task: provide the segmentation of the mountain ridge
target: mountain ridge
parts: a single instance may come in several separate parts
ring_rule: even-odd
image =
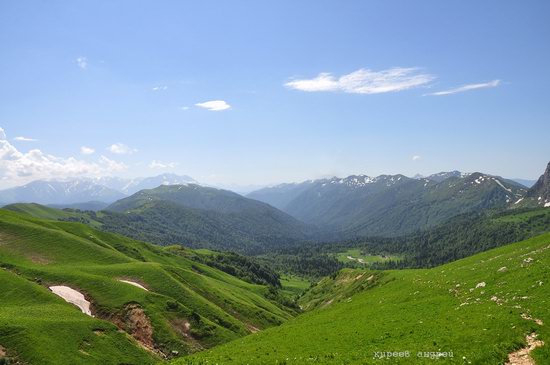
[[[510,204],[523,196],[527,190],[523,185],[501,177],[476,172],[467,174],[455,171],[435,174],[424,178],[410,178],[403,175],[382,175],[375,177],[364,175],[352,175],[345,178],[337,178],[323,179],[296,184],[281,185],[256,191],[246,196],[271,204],[304,222],[352,236],[363,235],[395,235],[408,233],[435,225],[458,214],[489,209],[504,209]]]
[[[4,205],[16,203],[33,203],[62,206],[79,205],[85,205],[92,202],[111,203],[144,189],[150,189],[162,185],[169,185],[191,183],[199,184],[194,179],[186,175],[179,175],[167,173],[155,176],[129,179],[114,177],[83,178],[56,180],[36,180],[24,185],[0,190],[0,203]]]

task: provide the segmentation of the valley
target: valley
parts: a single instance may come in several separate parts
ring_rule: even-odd
[[[34,203],[10,204],[0,210],[0,290],[0,342],[8,362],[60,364],[84,363],[95,364],[125,363],[142,364],[172,361],[176,364],[289,364],[316,363],[321,364],[374,363],[394,352],[407,352],[418,363],[429,363],[437,355],[440,362],[500,363],[528,341],[549,341],[544,325],[550,318],[546,308],[550,238],[550,210],[535,201],[530,205],[510,203],[499,209],[490,204],[480,211],[457,214],[439,225],[396,236],[338,236],[338,240],[323,241],[326,233],[261,202],[226,191],[187,183],[142,190],[97,212],[72,208],[58,209]],[[455,184],[464,175],[440,173],[433,186]],[[477,191],[498,200],[503,186],[490,179],[491,189]],[[531,351],[538,363],[548,356],[548,347],[541,345]],[[393,187],[385,183],[380,196],[385,196]],[[410,358],[392,358],[395,363],[410,363]],[[526,200],[532,190],[517,190]],[[426,352],[433,357],[425,359],[417,354]],[[478,338],[469,345],[463,338]],[[459,202],[467,205],[458,189]],[[67,342],[67,330],[73,334]]]
[[[361,1],[303,1],[1,0],[0,9],[0,365],[550,365],[550,71],[550,1]]]

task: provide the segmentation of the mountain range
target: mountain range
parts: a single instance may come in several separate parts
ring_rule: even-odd
[[[98,213],[83,212],[65,219],[94,222],[105,230],[120,233],[133,238],[164,245],[175,244],[248,253],[257,253],[298,243],[307,240],[322,241],[347,239],[366,236],[395,237],[434,227],[462,214],[474,214],[487,211],[550,205],[550,166],[531,189],[511,180],[482,173],[443,172],[424,177],[409,178],[403,175],[382,175],[375,177],[356,175],[285,184],[257,190],[244,197],[231,191],[201,185],[189,176],[165,174],[154,177],[134,179],[110,178],[84,179],[66,182],[39,181],[0,192],[0,202],[33,202],[58,208],[79,209]]]
[[[284,184],[252,192],[247,196],[270,204],[302,221],[332,232],[338,232],[345,237],[367,235],[393,236],[408,233],[433,226],[459,214],[479,212],[490,209],[503,209],[522,198],[527,193],[527,188],[511,180],[478,172],[467,174],[453,171],[440,173],[423,178],[411,178],[401,175],[381,175],[375,178],[363,175],[308,181],[298,184]]]
[[[63,181],[47,180],[37,180],[22,186],[10,188],[0,191],[0,204],[4,205],[25,202],[32,202],[40,204],[52,205],[59,208],[99,209],[103,209],[107,204],[97,204],[101,203],[111,203],[144,189],[149,189],[164,185],[169,185],[193,183],[197,183],[192,177],[173,174],[163,174],[159,176],[129,179],[114,177],[82,178]]]

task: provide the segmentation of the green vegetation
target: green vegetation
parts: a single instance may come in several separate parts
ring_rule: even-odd
[[[35,204],[13,204],[4,208],[29,214],[37,218],[50,219],[83,223],[108,232],[118,233],[138,240],[163,245],[181,244],[187,247],[220,250],[229,250],[242,253],[261,253],[274,246],[294,244],[307,238],[311,232],[311,228],[282,212],[264,203],[243,197],[233,192],[191,184],[183,185],[160,186],[154,189],[143,190],[129,197],[119,200],[100,212],[72,209],[59,210]]]
[[[187,249],[182,246],[173,246],[168,249],[171,251],[190,258],[197,262],[201,262],[209,266],[214,267],[229,274],[251,283],[271,286],[281,288],[281,283],[279,279],[279,275],[268,266],[255,259],[230,252],[213,251],[204,249],[192,250]]]
[[[179,206],[176,202],[152,201],[127,212],[59,210],[33,204],[14,204],[0,211],[0,348],[16,361],[45,364],[148,364],[188,354],[192,355],[174,360],[176,364],[348,364],[377,363],[375,352],[410,351],[416,363],[431,363],[415,356],[418,351],[453,351],[453,359],[439,359],[444,363],[503,363],[509,353],[525,345],[526,335],[534,331],[548,344],[550,333],[542,323],[549,323],[550,234],[484,252],[495,247],[550,231],[550,208],[512,210],[459,215],[437,227],[398,237],[373,237],[337,242],[299,244],[288,242],[275,249],[251,243],[245,251],[260,252],[256,257],[204,248],[195,250],[178,245],[156,246],[105,231],[112,229],[137,237],[190,233],[188,224],[203,224],[205,211]],[[93,319],[47,290],[51,285],[65,285],[82,292],[91,303]],[[548,345],[532,353],[539,361],[550,356]],[[203,237],[214,237],[222,231],[212,231],[206,226]],[[144,286],[147,290],[119,281],[125,279]],[[391,359],[396,363],[410,364],[410,359]],[[447,262],[475,254],[459,261]],[[221,221],[210,221],[216,227]]]
[[[264,203],[250,199],[229,191],[189,184],[187,185],[161,186],[154,189],[143,190],[127,198],[119,200],[108,207],[108,211],[122,213],[103,220],[105,230],[116,232],[138,239],[163,245],[179,243],[191,247],[229,250],[242,253],[258,253],[277,245],[287,245],[307,238],[309,227],[288,215]]]
[[[550,342],[550,306],[548,301],[550,297],[550,233],[529,240],[502,247],[432,269],[406,270],[380,272],[346,269],[333,277],[325,279],[300,300],[316,308],[282,325],[176,361],[175,363],[189,365],[210,364],[373,364],[385,362],[406,364],[415,363],[433,363],[433,359],[417,358],[417,352],[453,352],[453,358],[439,358],[438,363],[503,364],[510,353],[526,345],[526,335],[535,332],[544,343]],[[410,351],[412,358],[376,359],[376,352]],[[532,356],[543,365],[550,356],[550,346],[544,346],[533,351]]]
[[[282,267],[298,275],[317,277],[330,275],[343,267],[360,267],[355,261],[347,259],[347,256],[360,257],[366,262],[370,262],[369,269],[422,268],[433,267],[513,242],[518,241],[550,231],[550,208],[538,208],[536,209],[520,209],[471,215],[467,214],[460,215],[437,227],[400,237],[369,237],[337,242],[317,243],[305,244],[299,247],[284,248],[269,256],[275,267]],[[384,257],[384,260],[377,260],[362,254],[367,252],[372,256]],[[306,263],[314,261],[314,266]],[[333,261],[338,258],[336,266]],[[288,263],[298,263],[293,266]]]
[[[331,241],[362,236],[400,236],[437,226],[460,214],[473,214],[492,209],[505,209],[524,195],[527,191],[525,187],[509,180],[476,172],[465,176],[450,173],[445,180],[434,181],[429,178],[414,179],[401,175],[382,175],[375,178],[366,176],[349,176],[343,179],[335,178],[308,181],[301,184],[286,184],[252,192],[249,196],[271,204],[301,221],[317,226],[326,233],[325,239]]]
[[[54,220],[67,220],[73,218],[78,218],[82,215],[78,212],[70,210],[62,210],[45,206],[43,205],[32,203],[18,203],[5,206],[4,209],[10,210],[16,212],[22,213],[38,218]]]
[[[309,288],[312,284],[312,282],[306,279],[297,276],[291,275],[284,275],[280,280],[282,287],[283,291],[290,295],[300,295]]]
[[[474,215],[461,215],[454,218],[444,224],[429,230],[416,233],[408,236],[390,240],[382,240],[378,243],[366,243],[365,247],[375,248],[381,252],[390,252],[404,254],[404,259],[397,261],[393,261],[374,266],[380,268],[431,267],[472,255],[492,248],[538,235],[550,231],[550,208],[531,210],[514,210],[494,213],[490,212]]]
[[[108,322],[89,317],[54,295],[47,289],[9,271],[0,270],[0,337],[0,344],[6,348],[8,356],[22,360],[30,364],[73,364],[77,363],[106,364],[118,363],[151,364],[155,362],[154,356],[137,346],[135,342],[123,333],[119,332],[116,326]]]
[[[359,249],[355,248],[356,249],[349,249],[343,252],[337,253],[336,257],[339,261],[347,264],[351,264],[368,265],[375,263],[383,263],[391,260],[396,261],[400,260],[398,256],[384,255],[385,254],[375,255],[370,255],[366,253]]]
[[[121,236],[96,230],[80,223],[53,221],[33,218],[28,215],[1,209],[0,214],[0,322],[0,343],[9,356],[26,363],[39,364],[73,364],[78,363],[101,364],[148,364],[164,358],[208,348],[288,320],[296,311],[279,296],[277,288],[247,282],[195,259],[195,254],[190,250],[183,252],[140,242]],[[82,313],[75,307],[50,292],[47,288],[53,285],[66,285],[82,293],[90,303],[94,319]],[[240,275],[251,279],[260,275],[270,275],[264,267],[256,267],[257,271],[246,274],[246,267],[241,267]],[[119,281],[129,280],[144,286],[147,290]]]
[[[257,257],[272,267],[281,274],[299,277],[315,281],[325,276],[330,275],[344,267],[344,263],[340,262],[330,253],[320,252],[324,249],[324,245],[316,244],[303,244],[303,246],[282,248]]]

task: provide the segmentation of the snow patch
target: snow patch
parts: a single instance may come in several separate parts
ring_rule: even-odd
[[[50,286],[49,289],[55,294],[59,296],[69,303],[70,303],[76,306],[85,314],[91,316],[90,302],[85,299],[84,295],[77,291],[69,287],[65,286]]]
[[[512,190],[508,188],[507,188],[497,179],[493,179],[497,184],[505,190],[509,192],[512,192]]]
[[[128,280],[119,279],[120,282],[126,283],[142,289],[146,291],[150,291],[149,290],[140,284],[136,282]]]

